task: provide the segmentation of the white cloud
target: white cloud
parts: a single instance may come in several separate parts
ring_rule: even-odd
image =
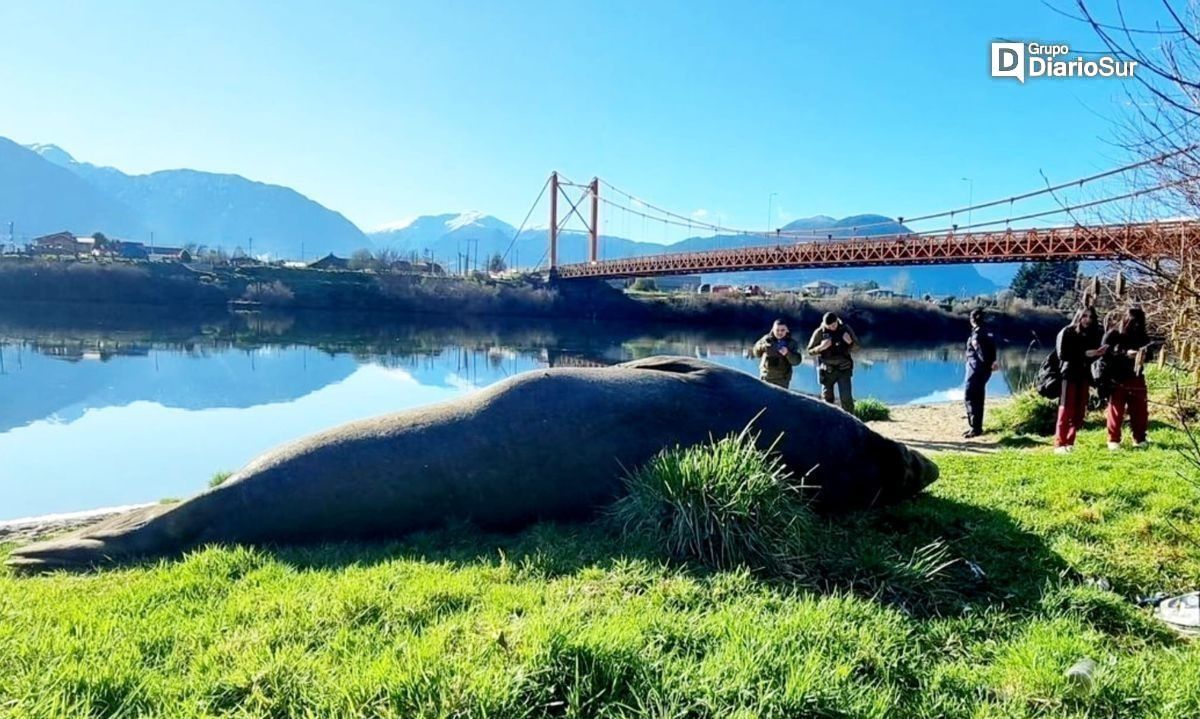
[[[699,208],[692,212],[690,216],[694,219],[700,220],[705,218],[709,216],[709,211],[703,208]]]

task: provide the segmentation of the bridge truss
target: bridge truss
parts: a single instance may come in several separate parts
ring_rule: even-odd
[[[593,248],[588,262],[562,265],[552,268],[559,278],[618,278],[762,270],[1040,261],[1143,259],[1166,240],[1192,244],[1200,241],[1200,220],[1132,224],[1058,227],[994,232],[973,232],[820,240],[792,240],[771,245],[684,253],[661,254],[614,260],[596,260]]]

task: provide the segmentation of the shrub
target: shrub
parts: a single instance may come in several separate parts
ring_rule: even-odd
[[[247,286],[243,295],[244,299],[258,302],[265,306],[283,306],[291,304],[295,298],[294,292],[286,285],[278,280],[269,283],[259,282],[252,283]]]
[[[676,558],[697,560],[716,569],[743,566],[773,574],[794,573],[799,567],[805,541],[814,522],[803,493],[804,487],[784,465],[772,446],[765,450],[758,448],[758,435],[748,427],[740,433],[691,448],[670,447],[624,479],[628,494],[616,502],[609,513],[624,533],[652,541]]]
[[[1014,395],[1010,403],[995,410],[992,414],[992,423],[995,429],[1015,434],[1031,434],[1045,436],[1054,435],[1058,406],[1056,401],[1042,397],[1031,389],[1024,392]]]
[[[890,420],[890,410],[888,406],[879,400],[874,398],[867,398],[855,401],[854,414],[859,420],[864,422],[877,421],[885,421]]]
[[[1200,393],[1195,380],[1189,373],[1169,365],[1160,367],[1156,363],[1146,366],[1145,376],[1152,411],[1163,416],[1169,421],[1194,423],[1200,415]]]
[[[220,486],[232,476],[232,472],[225,471],[223,472],[219,472],[213,475],[209,480],[208,485],[211,489]]]
[[[657,283],[651,278],[636,278],[630,286],[630,290],[642,292],[652,292],[657,291]]]

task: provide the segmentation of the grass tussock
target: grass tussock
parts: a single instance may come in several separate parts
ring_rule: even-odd
[[[870,397],[859,400],[856,400],[853,413],[861,422],[882,421],[887,421],[891,419],[890,408],[880,400]]]
[[[805,499],[803,482],[795,478],[772,448],[759,449],[759,435],[748,427],[740,433],[728,436],[699,447],[667,449],[625,478],[627,494],[613,505],[609,514],[624,533],[644,538],[665,549],[671,557],[699,561],[713,568],[724,569],[744,565],[773,574],[795,572],[805,556],[805,545],[814,521]]]
[[[209,480],[207,485],[211,488],[215,488],[225,483],[234,473],[227,471],[225,471],[215,473]]]
[[[1042,397],[1032,389],[1012,396],[1010,401],[992,411],[989,422],[990,429],[1013,435],[1026,435],[1049,436],[1054,434],[1057,417],[1058,406],[1055,400]]]
[[[37,717],[217,716],[424,717],[1162,717],[1196,716],[1200,709],[1200,643],[1178,640],[1132,599],[1158,591],[1181,592],[1200,586],[1200,548],[1184,537],[1200,534],[1195,488],[1181,477],[1183,435],[1156,426],[1147,452],[1108,453],[1102,431],[1085,430],[1068,461],[1045,450],[938,456],[942,477],[925,495],[895,508],[812,521],[811,574],[803,581],[760,575],[745,565],[722,569],[676,560],[654,542],[616,539],[605,524],[539,525],[517,535],[490,535],[459,528],[410,537],[403,542],[258,548],[211,547],[171,561],[79,575],[0,576],[0,715],[22,719]],[[1073,685],[1063,671],[1086,655],[1097,664],[1091,688]],[[1077,521],[1082,510],[1096,521]]]

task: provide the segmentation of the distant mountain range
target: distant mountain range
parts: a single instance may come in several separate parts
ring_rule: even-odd
[[[114,237],[146,241],[153,231],[155,244],[179,246],[190,244],[252,249],[254,254],[288,258],[332,252],[345,255],[370,244],[365,235],[341,214],[328,209],[289,188],[256,182],[236,175],[208,173],[185,169],[160,171],[145,175],[128,175],[116,169],[76,161],[69,153],[54,145],[22,146],[0,137],[0,220],[12,220],[25,238],[67,229],[81,235],[99,231]]]
[[[532,267],[545,259],[549,241],[546,229],[526,229],[516,236],[516,227],[482,212],[427,215],[382,227],[367,235],[343,216],[286,187],[261,183],[238,176],[181,169],[135,175],[78,161],[62,148],[48,144],[22,146],[0,137],[0,222],[14,222],[21,239],[64,230],[86,235],[98,231],[117,238],[147,241],[153,231],[155,244],[180,246],[192,244],[243,250],[275,258],[314,258],[329,252],[346,257],[358,248],[389,248],[405,254],[429,252],[453,272],[463,254],[482,267],[493,253],[505,255],[510,266]],[[882,286],[914,293],[967,295],[992,292],[1012,279],[1013,266],[990,266],[984,274],[971,265],[750,272],[715,275],[713,282],[791,287],[821,278],[840,284],[873,280]],[[600,237],[600,254],[605,259],[763,244],[761,236],[720,235],[692,237],[667,245],[612,236]],[[838,219],[822,215],[796,220],[781,228],[788,231],[811,231],[814,239],[902,233],[909,229],[882,215],[865,214]],[[580,232],[560,233],[559,262],[567,263],[587,260],[587,237]]]

